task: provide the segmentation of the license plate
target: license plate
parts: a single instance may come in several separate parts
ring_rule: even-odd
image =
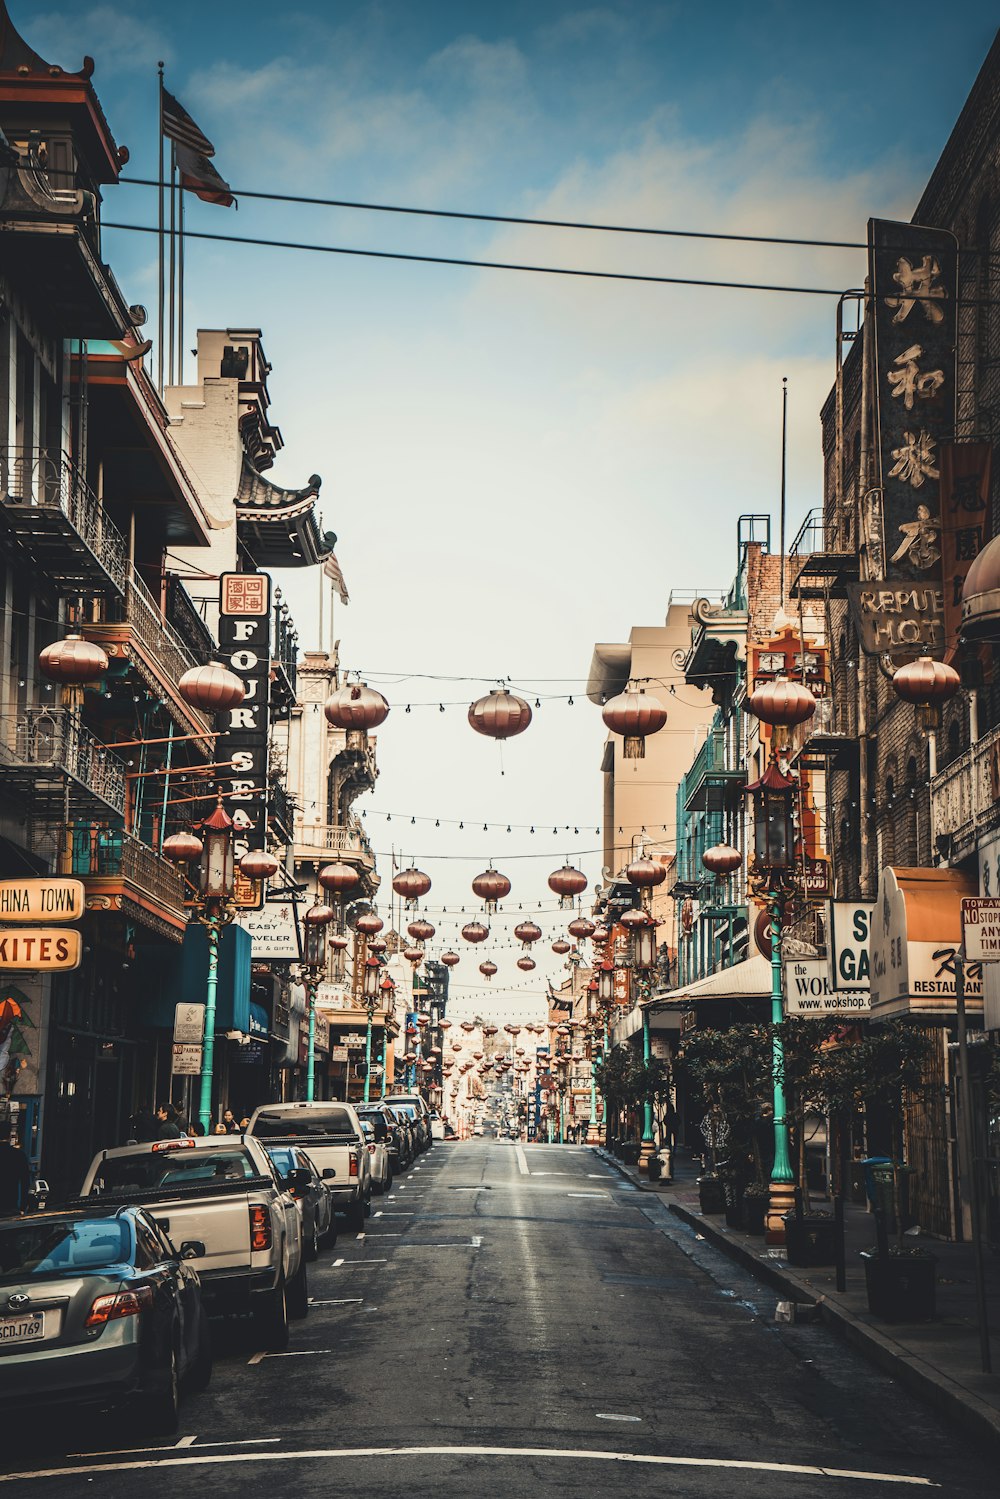
[[[5,1347],[17,1343],[28,1343],[41,1341],[45,1338],[46,1314],[43,1310],[18,1315],[0,1317],[0,1347]]]

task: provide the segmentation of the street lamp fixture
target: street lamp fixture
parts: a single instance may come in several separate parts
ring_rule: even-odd
[[[364,1090],[363,1096],[365,1104],[370,1101],[370,1085],[372,1038],[374,1014],[380,1003],[382,983],[382,965],[379,957],[369,954],[364,967],[362,993],[367,1015]]]
[[[783,1081],[784,1063],[781,1027],[784,1016],[781,952],[781,932],[784,903],[796,887],[796,834],[793,811],[798,782],[783,772],[776,759],[771,760],[760,779],[747,785],[746,792],[753,797],[755,856],[749,872],[752,891],[766,904],[770,920],[774,1161],[771,1178],[765,1240],[773,1245],[785,1243],[784,1214],[794,1206],[794,1176],[790,1156]]]
[[[304,955],[303,972],[307,993],[308,1031],[306,1087],[306,1100],[312,1102],[315,1096],[315,1013],[318,988],[326,969],[326,929],[335,919],[336,912],[324,903],[318,902],[307,910],[304,916]]]

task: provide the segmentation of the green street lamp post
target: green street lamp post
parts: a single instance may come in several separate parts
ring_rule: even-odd
[[[370,1102],[370,1088],[372,1037],[374,1013],[379,1005],[381,966],[378,956],[370,955],[366,961],[363,984],[363,997],[367,1015],[364,1088],[363,1097],[365,1103]]]
[[[771,760],[761,778],[745,787],[753,799],[755,858],[748,875],[755,894],[765,901],[770,920],[774,1161],[772,1168],[766,1226],[766,1242],[777,1245],[786,1242],[783,1215],[794,1207],[795,1174],[791,1162],[784,1085],[784,1059],[781,1029],[784,1017],[781,936],[784,903],[796,884],[793,799],[798,783],[782,771],[776,759]]]
[[[656,946],[655,935],[658,924],[649,913],[640,908],[625,913],[622,919],[630,934],[630,965],[637,979],[638,1000],[642,1014],[643,1058],[647,1074],[652,1055],[649,1013],[643,1002],[649,988],[649,976],[656,965]],[[638,1165],[640,1172],[648,1172],[648,1161],[656,1152],[653,1101],[648,1089],[643,1101],[643,1124]]]
[[[313,1102],[315,1095],[315,1057],[316,1001],[319,985],[326,971],[326,929],[335,919],[335,910],[319,901],[309,908],[304,915],[304,960],[302,971],[307,993],[307,1013],[308,1033],[306,1079],[306,1101]]]

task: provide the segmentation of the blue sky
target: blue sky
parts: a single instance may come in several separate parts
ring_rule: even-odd
[[[381,779],[370,804],[394,813],[597,826],[601,730],[598,711],[580,702],[593,644],[662,618],[670,590],[723,590],[730,581],[739,513],[776,510],[781,376],[790,382],[790,510],[793,526],[821,496],[818,410],[833,375],[834,299],[588,282],[203,245],[191,249],[187,326],[260,325],[272,364],[273,411],[287,442],[277,476],[297,485],[316,470],[353,602],[336,617],[344,663],[370,672],[397,707],[380,735]],[[85,3],[10,0],[14,21],[46,58],[74,68],[85,51],[96,57],[95,82],[116,138],[130,147],[134,175],[154,175],[156,59],[166,58],[169,85],[216,143],[218,167],[234,185],[347,198],[624,223],[863,241],[868,215],[909,217],[992,41],[998,13],[989,3],[795,5],[790,3],[454,3],[444,0],[267,5],[251,0]],[[193,202],[188,225],[206,230],[541,263],[842,288],[859,283],[864,259],[854,252],[764,248],[443,222],[312,208],[263,207],[244,199],[237,213]],[[519,875],[514,898],[544,898],[544,877],[568,849],[595,847],[594,839],[550,839],[540,860],[516,860],[525,840],[414,828],[404,850],[436,865],[435,899],[464,899],[480,853]],[[403,710],[406,701],[469,702],[474,684],[393,681],[413,673],[562,680],[548,691],[580,694],[574,706],[546,702],[530,731],[499,755],[467,729],[461,707]],[[109,230],[104,247],[130,299],[155,302],[155,241]],[[124,186],[108,193],[107,219],[153,223],[156,203],[150,190]],[[306,644],[315,636],[315,587],[296,579],[293,606]],[[401,827],[372,822],[377,848]],[[594,879],[600,861],[580,855]]]

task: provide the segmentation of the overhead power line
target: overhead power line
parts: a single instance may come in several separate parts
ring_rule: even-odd
[[[302,205],[454,220],[646,236],[713,240],[730,242],[828,249],[866,250],[866,243],[672,228],[657,228],[577,221],[383,204],[235,188],[230,189],[236,197]],[[119,178],[121,184],[158,188],[171,186],[169,181],[133,177]]]
[[[590,279],[723,289],[748,290],[840,298],[846,294],[842,288],[823,288],[620,272],[551,266],[337,246],[246,236],[225,235],[185,229],[185,240],[197,240],[375,259],[512,271]],[[156,235],[159,231],[157,227],[104,221],[103,228]]]

